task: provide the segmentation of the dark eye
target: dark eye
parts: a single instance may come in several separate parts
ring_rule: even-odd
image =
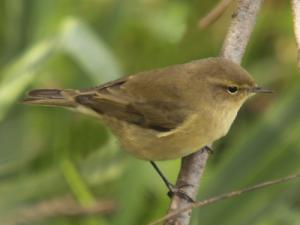
[[[231,86],[227,87],[227,92],[230,94],[236,94],[238,91],[238,87],[234,86]]]

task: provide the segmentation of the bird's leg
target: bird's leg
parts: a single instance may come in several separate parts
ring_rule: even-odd
[[[183,191],[180,189],[186,186],[191,186],[188,184],[184,185],[180,187],[177,187],[170,182],[168,180],[165,176],[161,171],[154,161],[150,161],[151,164],[156,171],[159,175],[165,184],[168,189],[168,193],[167,194],[170,198],[174,195],[176,195],[187,200],[189,202],[194,202],[194,200],[187,194]]]
[[[170,192],[173,187],[174,189],[174,185],[170,182],[168,180],[165,176],[161,171],[154,161],[150,161],[151,164],[156,171],[159,175],[165,184],[168,189],[169,189]]]

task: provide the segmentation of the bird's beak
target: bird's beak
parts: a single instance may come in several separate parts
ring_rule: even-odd
[[[255,86],[257,87],[250,88],[250,90],[248,90],[252,93],[273,93],[273,90],[267,88],[261,87]]]

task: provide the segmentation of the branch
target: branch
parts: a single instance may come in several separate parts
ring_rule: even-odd
[[[233,0],[220,0],[216,6],[205,16],[199,20],[198,25],[199,28],[204,29],[206,28],[217,20],[225,11]]]
[[[201,150],[186,157],[182,158],[182,162],[180,171],[176,183],[176,187],[181,187],[180,189],[193,199],[195,199],[197,195],[200,184],[199,181],[203,174],[209,154],[209,152],[205,149],[201,149]],[[175,211],[179,209],[184,208],[190,204],[188,201],[180,197],[181,196],[174,195],[172,198],[169,209],[169,213]],[[191,213],[192,212],[186,211],[179,216],[173,220],[166,221],[165,225],[182,225],[189,224]]]
[[[79,205],[75,202],[73,198],[69,197],[65,197],[63,198],[59,198],[38,203],[37,204],[24,209],[14,214],[9,216],[8,218],[4,219],[6,225],[17,225],[26,223],[31,224],[38,221],[49,218],[53,217],[62,216],[85,216],[97,214],[107,214],[112,212],[116,210],[117,207],[114,201],[100,201],[88,207],[83,207]]]
[[[300,1],[298,0],[293,0],[291,1],[292,3],[293,21],[294,25],[294,31],[296,39],[297,46],[298,50],[298,66],[300,69]]]
[[[274,180],[268,181],[249,187],[239,190],[234,191],[216,196],[205,200],[194,202],[196,203],[191,203],[187,206],[176,211],[174,211],[161,218],[150,224],[148,225],[156,225],[167,220],[174,218],[180,214],[190,211],[194,208],[199,208],[216,202],[241,195],[245,193],[268,187],[277,184],[284,183],[288,181],[293,180],[300,177],[300,173],[296,174],[294,174],[281,178]]]
[[[239,64],[241,61],[251,33],[255,24],[256,17],[261,6],[262,0],[239,0],[237,8],[235,12],[229,29],[225,39],[220,56],[229,59]],[[181,187],[181,190],[187,193],[190,197],[195,198],[198,192],[199,186],[200,186],[199,181],[203,174],[208,156],[208,152],[203,149],[182,159],[182,165],[176,183],[177,187]],[[187,225],[190,223],[191,213],[191,207],[189,209],[168,220],[166,220],[165,225]],[[167,214],[171,214],[179,210],[185,208],[188,204],[185,199],[179,198],[178,196],[174,195],[171,200],[170,206]]]
[[[245,51],[246,47],[255,24],[257,15],[260,9],[263,0],[239,0],[236,11],[233,13],[232,18],[233,18],[228,32],[225,39],[220,55],[225,58],[229,59],[238,64],[240,64]]]

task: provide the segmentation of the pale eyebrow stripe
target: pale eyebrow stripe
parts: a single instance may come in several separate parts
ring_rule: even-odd
[[[236,86],[241,90],[245,90],[249,89],[250,86],[246,84],[244,84],[241,86],[235,83],[234,84],[231,80],[225,79],[227,80],[223,80],[213,77],[207,77],[206,80],[210,82],[215,84],[216,85],[224,87],[232,86]]]

